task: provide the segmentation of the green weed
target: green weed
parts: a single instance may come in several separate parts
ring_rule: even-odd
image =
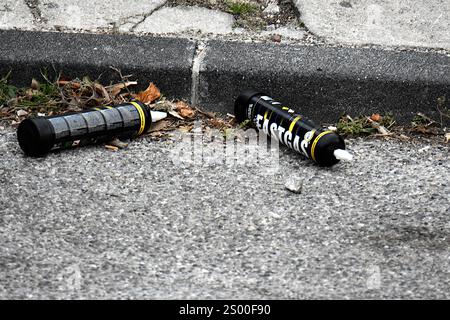
[[[227,1],[228,11],[231,13],[235,15],[247,15],[256,12],[257,8],[254,4],[242,2],[233,1],[229,1],[228,3]]]

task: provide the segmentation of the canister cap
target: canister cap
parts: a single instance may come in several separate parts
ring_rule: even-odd
[[[45,154],[50,151],[54,144],[54,132],[53,128],[48,120],[42,117],[35,117],[37,118],[26,119],[22,121],[19,125],[17,132],[17,136],[19,144],[24,153],[29,156],[41,156]]]
[[[249,100],[254,96],[262,93],[253,89],[249,89],[240,93],[235,102],[234,111],[236,119],[237,122],[240,123],[248,119],[246,112],[248,104],[249,104]]]
[[[325,135],[318,140],[315,149],[315,159],[313,158],[319,165],[324,166],[331,166],[335,164],[341,160],[335,157],[334,152],[338,149],[345,150],[345,142],[341,136],[333,132],[330,133]]]

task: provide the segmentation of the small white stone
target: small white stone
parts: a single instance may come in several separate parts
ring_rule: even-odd
[[[285,184],[285,188],[290,191],[294,193],[300,194],[302,191],[303,180],[301,178],[293,176],[290,176],[287,180]]]
[[[263,11],[263,13],[268,14],[276,14],[280,12],[280,9],[276,2],[270,2],[267,6]]]
[[[330,126],[329,125],[328,130],[335,132],[337,131],[337,127],[335,126]]]
[[[278,214],[273,212],[271,212],[269,213],[271,217],[278,219],[281,218],[281,215]]]
[[[19,116],[19,117],[28,115],[28,112],[24,110],[21,109],[17,111],[17,116]]]

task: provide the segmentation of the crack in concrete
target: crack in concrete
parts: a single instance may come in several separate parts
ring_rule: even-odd
[[[152,15],[152,14],[160,9],[165,6],[168,2],[169,1],[165,1],[165,2],[154,8],[154,9],[147,13],[142,14],[142,13],[131,15],[123,18],[116,22],[109,23],[112,25],[113,33],[118,33],[120,27],[128,24],[132,24],[132,25],[128,31],[129,32],[133,32],[140,24],[144,22],[146,18]],[[138,22],[134,22],[133,20],[138,19],[136,18],[140,18]]]
[[[42,15],[42,13],[39,7],[39,0],[24,0],[25,5],[26,4],[30,11],[33,16],[35,22],[39,23],[39,24],[48,22],[47,21],[47,19],[45,19]]]
[[[150,16],[157,11],[164,7],[168,2],[167,0],[162,3],[149,12],[143,15],[138,15],[143,17],[141,19],[141,20],[136,23],[130,28],[130,32],[132,32],[141,24]]]

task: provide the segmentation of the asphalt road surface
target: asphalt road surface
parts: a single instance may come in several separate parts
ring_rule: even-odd
[[[147,138],[136,140],[126,149],[115,152],[96,146],[56,153],[37,159],[24,157],[17,145],[14,131],[5,128],[0,135],[0,298],[57,298],[146,298],[176,299],[180,298],[269,299],[332,298],[450,298],[450,184],[450,158],[448,145],[368,139],[348,139],[348,147],[355,157],[352,163],[341,163],[330,169],[319,168],[288,150],[280,150],[278,171],[268,171],[264,163],[225,165],[184,161],[173,152],[182,142],[169,140],[157,141]],[[293,177],[303,181],[302,194],[296,194],[284,189],[285,182]]]

